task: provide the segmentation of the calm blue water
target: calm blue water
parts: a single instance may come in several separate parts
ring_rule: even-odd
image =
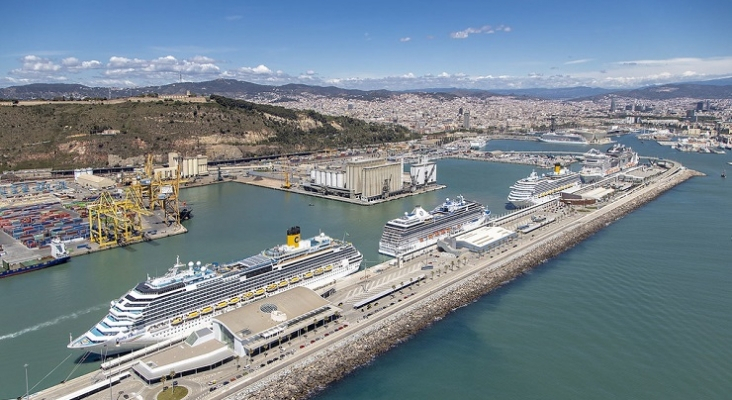
[[[642,154],[672,158],[709,175],[684,183],[557,258],[477,302],[461,309],[319,395],[318,399],[471,398],[596,398],[726,399],[732,391],[732,233],[732,182],[719,177],[731,155],[679,153],[650,142],[641,143],[631,137],[622,139]],[[383,223],[418,204],[431,208],[446,198],[459,194],[487,205],[495,213],[503,213],[509,185],[529,173],[533,167],[462,160],[443,160],[438,163],[438,180],[449,188],[368,208],[232,183],[184,190],[183,197],[194,206],[195,217],[186,223],[189,234],[76,258],[62,267],[0,280],[0,398],[15,398],[25,392],[24,363],[28,363],[29,384],[37,390],[98,368],[98,361],[75,365],[78,354],[65,348],[70,333],[79,334],[103,317],[110,302],[148,275],[162,274],[176,259],[227,262],[282,242],[288,226],[301,225],[305,237],[321,231],[351,240],[364,254],[367,268],[387,259],[376,253]],[[493,141],[487,148],[507,150],[566,150],[570,147],[529,142]]]

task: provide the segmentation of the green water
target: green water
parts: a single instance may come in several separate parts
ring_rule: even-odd
[[[730,155],[681,154],[654,144],[625,139],[642,154],[673,158],[710,175],[686,182],[555,259],[479,301],[455,311],[446,318],[317,396],[321,399],[477,398],[595,398],[724,399],[732,392],[732,230],[732,182],[718,177]],[[71,332],[75,337],[105,316],[110,300],[116,299],[149,274],[160,275],[180,256],[181,260],[230,262],[282,242],[288,226],[301,225],[304,237],[322,232],[352,241],[364,254],[366,268],[388,259],[376,253],[383,223],[420,204],[428,209],[457,194],[483,203],[496,214],[504,213],[508,186],[531,171],[529,166],[458,160],[438,161],[438,180],[449,188],[376,206],[364,207],[232,183],[184,190],[183,197],[194,206],[194,219],[185,222],[188,234],[72,259],[66,265],[0,280],[0,398],[15,398],[25,392],[24,364],[28,364],[28,384],[36,391],[98,368],[98,361],[74,364],[80,353],[65,349]],[[490,142],[489,149],[551,150],[569,148],[533,142]]]

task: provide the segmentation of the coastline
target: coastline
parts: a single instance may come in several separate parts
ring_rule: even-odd
[[[670,178],[627,201],[590,220],[564,230],[535,243],[525,251],[495,265],[486,266],[449,285],[373,324],[292,366],[276,372],[237,392],[228,398],[247,399],[279,399],[308,398],[328,385],[341,379],[442,318],[452,311],[474,301],[573,247],[608,225],[650,202],[672,188],[701,173],[692,170],[684,169]]]

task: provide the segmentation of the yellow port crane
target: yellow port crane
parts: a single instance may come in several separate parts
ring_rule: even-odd
[[[289,189],[291,188],[290,175],[290,169],[289,158],[285,164],[284,178],[284,182],[282,186],[282,188]]]
[[[98,244],[101,248],[114,245],[122,245],[143,240],[142,216],[150,213],[138,205],[131,191],[127,191],[125,197],[121,199],[114,199],[110,193],[105,191],[101,193],[97,200],[87,205],[91,241]]]
[[[144,170],[145,175],[140,177],[129,186],[133,193],[133,197],[141,207],[151,212],[157,209],[163,210],[165,221],[176,226],[180,224],[180,213],[179,196],[180,184],[186,182],[180,178],[180,164],[172,173],[170,177],[164,178],[160,172],[154,172],[152,155],[148,155]]]

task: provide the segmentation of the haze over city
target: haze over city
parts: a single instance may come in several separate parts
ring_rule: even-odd
[[[732,28],[727,19],[732,13],[732,2],[721,0],[699,3],[671,0],[597,2],[577,1],[515,1],[511,2],[443,1],[389,1],[256,2],[132,1],[117,3],[38,1],[34,2],[1,2],[3,49],[0,59],[0,87],[38,83],[75,83],[91,86],[129,87],[228,78],[273,85],[297,83],[359,89],[387,89],[394,90],[451,87],[483,89],[584,86],[622,88],[732,76]]]

